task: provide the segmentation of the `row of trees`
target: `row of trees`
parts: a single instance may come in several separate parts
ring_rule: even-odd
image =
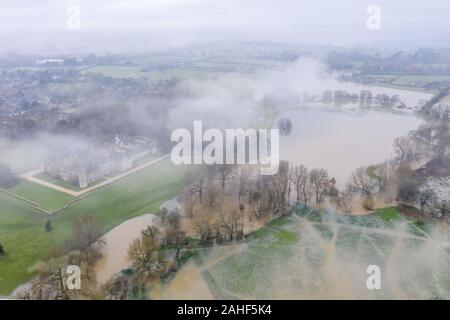
[[[372,92],[368,90],[361,90],[359,94],[355,93],[352,94],[346,91],[342,90],[337,90],[333,92],[332,90],[327,90],[323,92],[323,93],[321,98],[323,102],[327,102],[328,103],[333,101],[342,102],[355,102],[359,101],[362,103],[370,103],[374,101],[383,105],[393,105],[400,102],[399,96],[397,95],[390,96],[386,94],[382,94],[372,95]]]
[[[327,170],[317,168],[309,170],[304,165],[292,166],[286,161],[281,161],[278,173],[272,176],[259,176],[256,166],[206,165],[198,166],[190,174],[189,179],[190,183],[184,194],[182,209],[201,243],[205,245],[215,242],[219,243],[241,239],[244,235],[244,227],[246,223],[256,220],[262,220],[289,213],[292,201],[308,206],[310,202],[317,206],[321,204],[326,194],[337,194],[334,179],[330,179]]]

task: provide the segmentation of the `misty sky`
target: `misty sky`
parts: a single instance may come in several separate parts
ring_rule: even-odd
[[[194,43],[252,41],[272,41],[327,45],[360,45],[410,47],[415,46],[448,46],[450,30],[450,0],[429,0],[425,1],[397,0],[266,0],[82,0],[65,1],[55,0],[0,0],[0,53],[47,53],[126,52],[151,51],[173,46],[182,46]],[[367,14],[365,9],[374,4],[381,8],[381,30],[368,30],[366,26]],[[81,9],[81,22],[79,30],[70,30],[66,25],[68,17],[67,8],[74,5]]]

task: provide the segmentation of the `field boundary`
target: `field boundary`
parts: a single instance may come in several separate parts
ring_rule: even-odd
[[[41,209],[41,204],[25,198],[10,192],[0,188],[0,192],[5,194],[22,201],[34,206],[32,207],[46,214],[50,214],[52,213],[48,211],[42,208]]]

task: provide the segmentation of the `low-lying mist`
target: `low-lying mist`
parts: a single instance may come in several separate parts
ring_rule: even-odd
[[[302,58],[292,63],[288,63],[278,69],[254,74],[233,73],[227,74],[217,73],[216,77],[208,79],[173,79],[165,83],[162,90],[158,92],[149,92],[145,84],[145,79],[114,83],[113,87],[95,85],[90,90],[87,85],[80,86],[73,84],[73,95],[81,94],[83,99],[77,103],[73,112],[58,118],[53,124],[39,130],[28,139],[5,140],[1,142],[0,163],[8,164],[15,170],[22,170],[26,167],[35,166],[52,156],[56,150],[79,145],[95,147],[99,142],[112,141],[116,135],[129,136],[143,135],[155,140],[164,154],[171,149],[170,134],[176,128],[192,129],[194,120],[202,120],[205,126],[222,129],[229,128],[246,128],[264,125],[270,128],[275,115],[286,107],[303,103],[311,96],[320,96],[326,90],[346,90],[352,93],[359,93],[363,86],[337,81],[339,74],[330,72],[325,65],[318,60],[310,58]],[[427,95],[408,92],[400,97],[412,105]],[[66,84],[59,89],[51,88],[66,94],[70,88]],[[375,88],[375,91],[394,91],[393,89]]]

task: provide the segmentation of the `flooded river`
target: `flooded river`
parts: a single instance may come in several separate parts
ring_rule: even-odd
[[[203,262],[199,266],[192,261],[187,263],[166,284],[152,284],[149,297],[153,299],[211,299],[215,297],[230,298],[362,298],[378,298],[383,297],[364,291],[367,264],[378,263],[386,268],[388,277],[398,277],[399,272],[405,269],[405,264],[396,260],[401,258],[392,248],[408,248],[408,263],[422,261],[423,257],[416,252],[416,247],[408,242],[420,242],[422,248],[432,245],[438,259],[446,259],[437,248],[448,239],[435,241],[436,236],[427,235],[423,240],[408,234],[404,243],[403,231],[378,229],[373,231],[371,227],[347,226],[347,222],[330,227],[331,239],[328,234],[322,235],[312,222],[303,219],[289,224],[284,231],[297,235],[292,244],[278,244],[276,237],[265,239],[264,244],[257,240],[251,243],[215,248],[203,257]],[[414,114],[405,114],[369,109],[340,110],[328,108],[312,108],[286,112],[278,116],[290,118],[293,130],[289,136],[280,138],[280,158],[312,168],[326,168],[337,181],[338,187],[343,187],[354,168],[382,162],[393,155],[393,142],[395,138],[406,135],[420,125],[422,120]],[[127,250],[132,241],[139,236],[139,232],[155,222],[155,215],[148,214],[124,222],[105,235],[107,245],[104,256],[97,267],[97,275],[100,283],[104,282],[121,270],[128,267]],[[388,298],[430,296],[436,287],[444,297],[448,290],[437,285],[429,289],[421,284],[407,294],[394,286],[401,280],[389,279],[388,292],[383,292]],[[425,265],[410,271],[408,275],[413,279],[426,270],[440,271],[442,266],[446,266],[446,260],[434,266]],[[168,209],[180,206],[174,199],[165,203]],[[360,240],[353,242],[353,228]],[[211,287],[206,274],[217,285]],[[342,279],[343,274],[349,280],[344,283]],[[274,229],[275,236],[279,230]]]
[[[382,162],[393,156],[393,142],[395,138],[406,135],[409,131],[417,128],[421,123],[421,118],[411,114],[398,114],[386,111],[369,110],[349,112],[332,109],[313,108],[282,113],[279,117],[288,118],[292,121],[292,134],[280,137],[280,159],[288,160],[296,164],[303,164],[309,168],[324,168],[328,170],[331,177],[336,177],[338,187],[344,187],[352,171],[361,166],[366,166]]]
[[[133,241],[140,236],[140,232],[147,228],[150,225],[154,224],[156,216],[153,214],[146,214],[141,216],[128,220],[113,229],[104,236],[104,239],[106,244],[102,258],[98,263],[96,267],[97,279],[99,283],[104,283],[110,279],[115,274],[128,267],[130,263],[127,259],[127,252],[128,248]]]

